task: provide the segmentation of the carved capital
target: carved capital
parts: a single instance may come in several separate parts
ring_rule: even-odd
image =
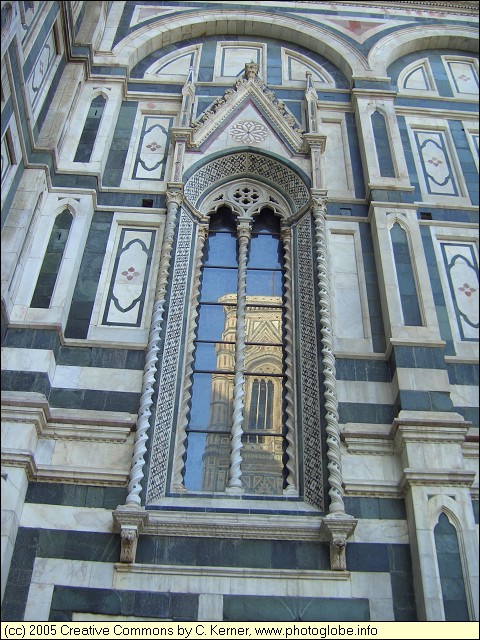
[[[200,224],[198,227],[198,238],[204,242],[207,240],[209,233],[209,228],[208,224]]]
[[[326,196],[321,195],[317,194],[311,194],[311,200],[312,208],[314,215],[317,214],[326,215],[327,211],[327,204],[328,200]]]
[[[327,139],[326,135],[318,133],[310,132],[303,135],[307,149],[310,147],[312,154],[317,153],[323,154],[325,152]]]
[[[182,204],[183,200],[183,193],[182,191],[178,189],[172,190],[174,189],[168,189],[166,193],[167,205],[168,206],[173,204],[177,206],[178,207]]]
[[[251,236],[251,221],[243,219],[239,221],[237,228],[237,236],[238,240],[245,239],[249,240]]]
[[[330,562],[332,571],[347,571],[346,560],[346,550],[347,538],[352,535],[357,524],[357,520],[351,516],[343,513],[329,515],[322,519],[322,529],[326,534],[329,540],[330,548]]]
[[[291,227],[282,226],[280,232],[280,237],[283,244],[290,243],[292,234]]]

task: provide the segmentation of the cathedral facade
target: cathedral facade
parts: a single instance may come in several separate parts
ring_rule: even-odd
[[[2,620],[413,621],[478,621],[478,20],[478,2],[135,2],[2,2],[1,84],[2,226]]]

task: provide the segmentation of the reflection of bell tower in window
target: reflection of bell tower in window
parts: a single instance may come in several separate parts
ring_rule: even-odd
[[[242,460],[242,480],[246,493],[269,495],[281,495],[283,488],[283,429],[282,408],[283,396],[282,351],[282,323],[281,296],[247,296],[245,369],[246,370]],[[233,380],[217,374],[212,381],[210,420],[203,462],[202,491],[223,491],[229,466],[230,448],[230,438],[224,434],[215,434],[216,429],[225,431],[225,425],[230,424],[232,412]],[[236,307],[225,306],[225,327],[221,343],[216,344],[217,370],[234,368],[235,346],[227,342],[235,335]],[[233,303],[237,300],[235,294],[221,297],[218,302]]]

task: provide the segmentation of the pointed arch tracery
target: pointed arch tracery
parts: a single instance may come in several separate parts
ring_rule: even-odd
[[[306,502],[324,510],[324,468],[319,396],[319,334],[314,319],[317,315],[314,273],[314,232],[311,215],[309,187],[299,172],[282,160],[247,149],[208,159],[186,173],[173,265],[173,286],[165,331],[167,341],[172,335],[172,347],[165,345],[159,393],[154,429],[147,484],[146,503],[154,505],[166,494],[208,492],[231,494],[303,497]],[[202,306],[205,302],[210,308],[219,307],[219,316],[226,321],[221,338],[207,340],[212,357],[230,370],[208,372],[207,404],[209,408],[197,430],[192,437],[192,398],[199,395],[194,378],[205,374],[196,362],[199,340],[203,333]],[[219,231],[231,236],[229,253],[236,252],[236,263],[229,266],[235,273],[230,286],[208,301],[204,296],[210,275],[204,270],[217,266],[204,261],[212,250],[210,239],[217,231],[212,221],[226,211],[232,221],[231,228]],[[263,249],[253,245],[264,242],[277,243],[282,265],[252,265],[249,252],[262,255]],[[274,297],[267,301],[248,288],[255,268],[257,277],[272,284]],[[268,459],[272,473],[262,478],[252,470],[251,462],[257,454]],[[272,220],[276,230],[258,240],[256,224],[264,215]],[[180,398],[178,414],[165,412],[166,391]],[[167,372],[171,356],[173,374],[180,357],[186,364],[182,380]],[[190,301],[188,320],[182,327],[174,308],[184,308]],[[262,418],[263,410],[275,406],[271,423]],[[188,472],[189,457],[197,460],[197,475]],[[161,459],[172,459],[169,471],[162,471]],[[221,421],[225,426],[212,437],[209,424],[217,428]],[[229,274],[212,274],[223,285]],[[255,451],[268,442],[272,445],[268,453]],[[275,334],[280,337],[263,345],[261,339]],[[262,316],[255,325],[249,317],[258,311]],[[266,331],[267,323],[276,323],[276,331]],[[248,339],[248,329],[254,324],[254,338]],[[195,438],[203,449],[195,451]],[[259,349],[264,351],[261,358],[254,355]],[[282,370],[272,371],[275,361]],[[179,279],[184,283],[181,288],[174,285]],[[298,450],[304,459],[298,460]]]

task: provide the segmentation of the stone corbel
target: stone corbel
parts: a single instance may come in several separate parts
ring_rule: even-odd
[[[184,142],[189,148],[194,146],[193,135],[193,128],[189,126],[183,127],[171,127],[170,131],[172,138],[175,142]]]
[[[351,516],[344,514],[330,515],[323,518],[321,528],[328,537],[330,548],[330,567],[332,571],[347,571],[346,560],[346,548],[347,540],[353,533],[357,524],[357,520]]]
[[[309,149],[314,150],[318,150],[322,154],[324,153],[326,148],[327,136],[321,133],[304,133],[303,137],[307,151]]]
[[[120,507],[113,513],[113,517],[116,528],[120,533],[121,544],[120,555],[120,562],[130,564],[135,562],[138,539],[145,526],[148,516],[144,509],[136,509],[125,507]]]

